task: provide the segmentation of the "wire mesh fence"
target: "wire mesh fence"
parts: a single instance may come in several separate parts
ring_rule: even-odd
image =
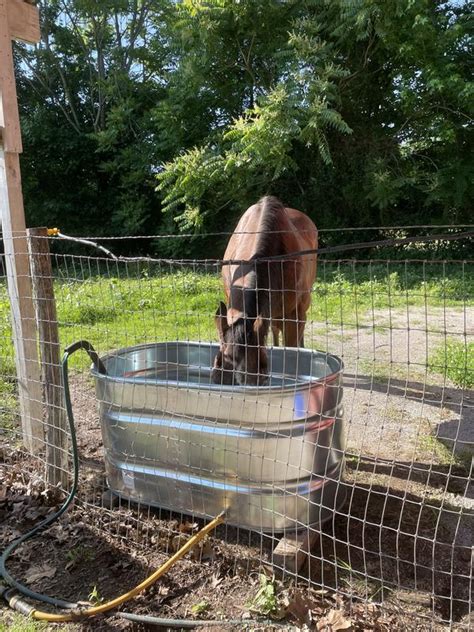
[[[58,331],[58,351],[78,340],[89,340],[102,359],[106,375],[82,353],[70,357],[69,378],[79,446],[80,482],[75,506],[42,537],[42,548],[28,542],[12,556],[8,567],[30,585],[67,598],[88,599],[94,586],[100,585],[104,596],[142,576],[146,565],[161,563],[209,517],[226,509],[227,521],[172,572],[166,584],[135,605],[135,611],[217,619],[252,610],[298,626],[331,625],[331,617],[340,617],[339,622],[382,629],[429,629],[433,625],[468,628],[472,601],[472,533],[474,509],[472,477],[474,382],[473,261],[464,259],[426,259],[405,251],[387,260],[382,246],[374,258],[332,258],[339,253],[320,253],[304,330],[304,351],[289,350],[268,345],[264,380],[259,384],[212,378],[212,368],[220,345],[215,310],[224,298],[219,263],[213,260],[179,260],[63,254],[53,237],[50,271]],[[29,374],[40,385],[32,409],[39,435],[33,450],[24,449],[12,339],[12,321],[4,271],[0,285],[0,370],[2,457],[0,509],[5,520],[3,545],[50,512],[71,485],[71,452],[62,396],[57,405],[48,398],[44,364],[59,364],[59,355],[44,358],[41,343],[38,352],[44,374]],[[38,303],[45,300],[33,278],[32,293],[39,314]],[[252,340],[241,340],[245,360],[252,352]],[[52,486],[51,469],[61,472]],[[47,413],[57,406],[59,418]]]

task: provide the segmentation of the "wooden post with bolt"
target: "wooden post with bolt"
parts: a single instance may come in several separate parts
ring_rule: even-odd
[[[39,338],[39,343],[45,410],[46,442],[46,479],[49,484],[54,485],[61,484],[64,488],[67,483],[67,468],[68,464],[67,445],[67,426],[63,401],[61,370],[61,358],[59,338],[59,332],[53,283],[53,272],[50,253],[47,228],[31,228],[27,229],[33,292]]]
[[[19,40],[29,43],[36,43],[40,40],[39,13],[36,7],[22,0],[0,0],[0,207],[9,296],[10,300],[23,439],[26,448],[32,453],[37,453],[44,449],[44,432],[41,379],[37,345],[37,331],[33,301],[21,182],[19,158],[22,147],[12,49],[12,40]]]

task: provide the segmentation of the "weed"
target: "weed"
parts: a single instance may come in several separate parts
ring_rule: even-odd
[[[471,388],[474,384],[474,342],[462,342],[451,338],[447,338],[444,343],[435,350],[429,359],[429,367],[432,372],[440,374],[462,388]]]
[[[99,591],[96,585],[95,584],[93,588],[91,591],[88,596],[88,601],[94,606],[100,605],[104,600],[100,595]]]
[[[274,580],[269,579],[266,575],[261,574],[259,578],[260,582],[260,587],[254,598],[246,606],[251,610],[260,614],[269,615],[277,610],[278,604]]]
[[[380,581],[368,580],[366,574],[353,569],[350,564],[339,558],[336,558],[336,563],[337,567],[341,568],[349,574],[347,577],[342,577],[341,579],[352,592],[358,596],[372,600],[379,598],[382,592],[384,600],[387,596],[390,589]]]
[[[203,600],[195,604],[191,607],[191,612],[196,615],[198,615],[204,613],[209,609],[210,605],[207,601]]]
[[[28,617],[15,613],[1,614],[3,621],[0,621],[0,632],[45,632],[52,628],[45,622],[36,621]],[[67,632],[78,632],[79,628],[75,625],[67,624],[56,624],[54,628],[55,630]]]
[[[419,420],[419,427],[417,439],[417,457],[426,460],[427,456],[430,460],[443,465],[462,465],[462,462],[454,452],[452,448],[450,449],[433,434],[433,428],[428,419],[421,417]]]
[[[360,455],[358,455],[350,454],[346,453],[344,458],[347,466],[352,469],[356,469],[358,468],[360,463],[361,463],[361,459]]]
[[[75,567],[82,563],[93,561],[95,556],[93,550],[90,548],[82,545],[78,545],[66,553],[66,557],[68,561],[66,568],[70,569]]]
[[[391,379],[398,379],[406,377],[406,366],[395,362],[389,362],[382,360],[377,360],[359,360],[359,371],[364,374],[376,384],[386,384]]]
[[[418,441],[419,446],[423,452],[432,454],[438,463],[448,465],[455,464],[456,460],[450,450],[442,443],[432,435],[426,435],[424,434],[419,436]]]

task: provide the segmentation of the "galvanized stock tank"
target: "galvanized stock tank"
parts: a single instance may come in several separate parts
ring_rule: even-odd
[[[266,386],[224,386],[211,383],[210,372],[218,345],[193,342],[168,342],[126,348],[101,358],[107,372],[103,375],[93,368],[100,411],[108,483],[112,491],[124,498],[196,516],[211,517],[225,509],[228,523],[262,532],[290,530],[321,523],[330,517],[343,498],[341,481],[343,462],[342,360],[333,355],[305,349],[273,348],[268,349],[270,380]]]

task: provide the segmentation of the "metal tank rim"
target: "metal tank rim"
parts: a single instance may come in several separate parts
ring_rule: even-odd
[[[342,359],[329,352],[301,347],[281,347],[267,346],[267,350],[290,350],[302,355],[310,355],[313,360],[313,357],[319,356],[326,361],[330,358],[340,367],[323,377],[303,376],[299,375],[294,384],[285,387],[280,385],[225,385],[209,383],[203,383],[144,377],[130,376],[123,377],[100,373],[95,365],[91,365],[91,374],[95,379],[104,380],[120,383],[136,383],[136,382],[167,386],[172,388],[181,387],[185,384],[187,389],[206,390],[221,392],[237,392],[253,394],[264,393],[290,393],[296,388],[304,386],[306,387],[314,384],[323,385],[332,381],[344,372],[344,363]],[[219,348],[219,344],[212,342],[188,341],[162,341],[164,342],[147,343],[121,348],[100,356],[100,360],[105,364],[112,359],[139,351],[159,347],[171,346],[198,347]]]

